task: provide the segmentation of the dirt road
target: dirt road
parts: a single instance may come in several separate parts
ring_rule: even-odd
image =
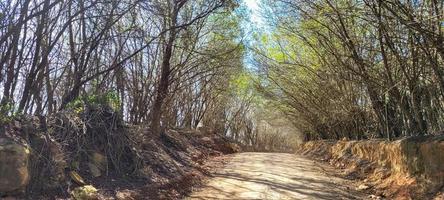
[[[337,177],[327,175],[324,170],[329,168],[327,166],[293,154],[273,153],[242,153],[234,156],[227,165],[213,176],[205,186],[192,194],[186,199],[195,200],[222,199],[239,200],[250,199],[274,199],[278,200],[289,199],[364,199],[366,195],[355,191],[353,186],[345,180]]]

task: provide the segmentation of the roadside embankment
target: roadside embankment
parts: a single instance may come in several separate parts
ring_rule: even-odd
[[[195,130],[177,129],[166,130],[157,136],[151,133],[149,128],[142,126],[127,125],[116,112],[108,107],[93,107],[80,112],[73,112],[63,111],[47,117],[24,116],[14,119],[10,123],[0,126],[0,199],[4,197],[12,197],[16,199],[66,199],[71,197],[76,200],[93,199],[178,199],[190,192],[192,187],[199,183],[207,172],[205,162],[211,158],[240,151],[238,145],[214,132],[207,132]]]
[[[357,179],[363,182],[358,189],[370,190],[380,196],[396,199],[425,199],[442,198],[442,191],[444,187],[444,136],[435,136],[413,137],[393,141],[375,140],[351,141],[342,140],[340,141],[310,141],[303,144],[298,148],[298,153],[322,160],[327,161],[332,165],[343,170],[342,175],[350,179]]]

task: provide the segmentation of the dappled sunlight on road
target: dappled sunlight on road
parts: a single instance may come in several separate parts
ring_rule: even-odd
[[[202,188],[198,191],[192,194],[188,199],[194,200],[215,199],[231,199],[235,200],[250,199],[362,199],[365,195],[356,193],[353,189],[348,189],[345,180],[335,177],[331,177],[322,172],[322,168],[313,161],[292,154],[274,153],[243,153],[237,155],[229,162],[225,168],[214,174],[214,177]]]

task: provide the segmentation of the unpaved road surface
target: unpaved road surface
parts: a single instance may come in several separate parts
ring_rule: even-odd
[[[213,175],[206,185],[190,195],[187,199],[194,200],[223,199],[229,200],[274,199],[278,200],[289,199],[323,199],[327,200],[340,199],[364,199],[366,195],[355,191],[353,186],[347,181],[343,179],[329,175],[324,171],[330,167],[293,154],[275,153],[241,153],[236,155],[228,162],[226,166]]]

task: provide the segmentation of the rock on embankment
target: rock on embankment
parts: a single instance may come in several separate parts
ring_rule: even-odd
[[[27,147],[12,140],[4,138],[0,138],[0,187],[0,194],[18,191],[23,189],[29,183],[30,179],[28,168],[28,164],[30,152]]]
[[[434,194],[441,192],[444,186],[444,136],[428,136],[426,137],[412,137],[390,142],[382,140],[346,141],[312,141],[302,144],[299,149],[299,153],[319,158],[323,160],[328,161],[333,165],[344,169],[344,175],[350,178],[357,178],[363,180],[367,185],[374,186],[374,191],[382,191],[382,195],[393,198],[423,198],[425,194],[429,199]]]

